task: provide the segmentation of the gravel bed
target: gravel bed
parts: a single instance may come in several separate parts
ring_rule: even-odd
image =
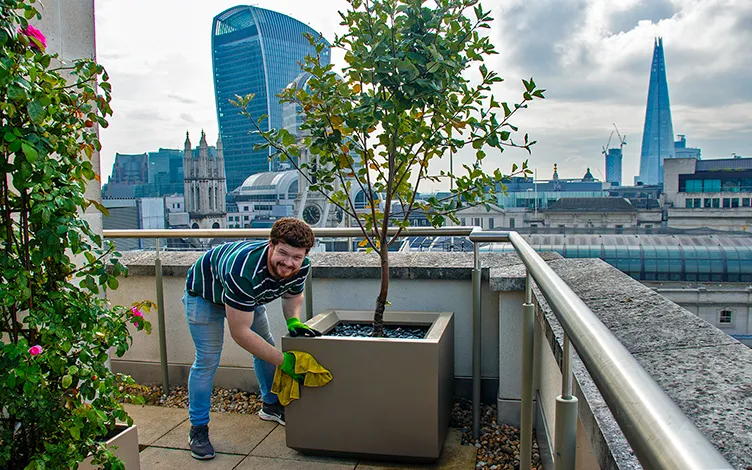
[[[384,337],[389,338],[412,339],[424,339],[430,327],[428,326],[406,326],[384,325]],[[350,337],[367,337],[371,336],[373,329],[372,324],[346,323],[339,323],[325,335],[329,336]]]
[[[480,439],[476,440],[472,439],[472,402],[460,399],[455,401],[449,426],[461,428],[462,434],[461,445],[474,445],[478,450],[476,461],[476,469],[506,470],[515,470],[519,468],[519,454],[520,434],[518,429],[512,426],[504,424],[497,424],[496,420],[497,414],[495,405],[481,405],[481,420]],[[539,454],[537,440],[534,434],[533,439],[532,470],[543,470]]]
[[[515,470],[519,468],[519,430],[512,426],[496,424],[496,405],[481,405],[481,435],[479,440],[472,440],[472,404],[469,400],[457,399],[453,407],[450,426],[461,429],[462,434],[461,445],[473,445],[477,448],[476,469],[507,470]],[[260,410],[261,400],[259,394],[232,389],[228,390],[215,388],[212,394],[211,411],[255,414]],[[131,394],[143,396],[147,405],[163,406],[175,408],[188,408],[188,396],[187,387],[183,386],[172,387],[168,396],[162,396],[162,386],[149,386],[137,385],[128,389]],[[532,470],[543,470],[538,452],[537,439],[533,437]]]

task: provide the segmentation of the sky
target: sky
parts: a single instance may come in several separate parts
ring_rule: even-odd
[[[557,163],[560,178],[581,178],[589,167],[596,178],[605,179],[603,150],[615,125],[625,137],[623,172],[623,184],[631,184],[638,170],[653,45],[657,35],[663,38],[674,133],[686,135],[688,146],[701,148],[703,158],[729,158],[732,153],[752,157],[752,86],[752,1],[744,0],[488,0],[482,3],[495,19],[488,33],[499,54],[488,58],[486,64],[506,80],[492,91],[506,101],[518,100],[523,90],[521,79],[533,77],[538,86],[546,89],[546,100],[535,102],[512,122],[537,142],[529,156],[523,151],[488,152],[484,169],[500,168],[504,172],[527,158],[540,179],[550,178]],[[194,144],[203,128],[210,143],[217,140],[217,122],[211,67],[211,27],[213,16],[240,3],[226,0],[95,0],[97,60],[108,70],[113,91],[113,114],[108,128],[100,130],[102,183],[110,176],[115,153],[141,153],[166,148],[182,149],[186,131],[190,131]],[[322,33],[330,42],[344,31],[337,12],[348,8],[346,0],[256,0],[253,5],[290,15]],[[332,60],[338,68],[344,65],[344,51],[332,50]],[[455,156],[455,165],[471,158],[469,150]],[[421,187],[421,191],[449,188],[447,184]],[[448,169],[446,158],[430,169]],[[619,144],[615,136],[610,146]]]

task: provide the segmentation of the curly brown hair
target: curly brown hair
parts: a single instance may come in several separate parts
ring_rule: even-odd
[[[270,242],[276,246],[280,241],[297,248],[304,248],[308,252],[314,245],[315,238],[312,229],[304,221],[291,217],[285,217],[276,221],[273,225],[270,234]]]

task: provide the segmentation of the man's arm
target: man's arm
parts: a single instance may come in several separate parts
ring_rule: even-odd
[[[282,306],[283,314],[286,320],[291,318],[295,318],[300,319],[300,316],[304,299],[303,293],[295,295],[290,295],[286,294],[282,296],[281,303],[282,301]]]
[[[225,305],[226,315],[232,338],[236,343],[255,356],[267,362],[280,367],[283,363],[284,356],[282,352],[278,350],[250,329],[253,323],[254,315],[253,311],[247,312]],[[300,310],[298,306],[298,315]]]

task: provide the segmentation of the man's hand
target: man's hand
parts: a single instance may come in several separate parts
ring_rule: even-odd
[[[318,331],[302,323],[298,318],[292,317],[287,319],[287,324],[290,336],[294,337],[303,336],[312,337],[321,336],[322,334]]]
[[[285,373],[297,381],[297,382],[302,384],[304,379],[304,375],[295,373],[295,355],[290,352],[284,352],[284,356],[283,363],[279,368]]]

